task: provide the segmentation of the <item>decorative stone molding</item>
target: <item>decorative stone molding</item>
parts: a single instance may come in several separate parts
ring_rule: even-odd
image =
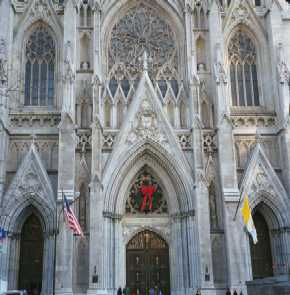
[[[117,221],[122,219],[123,215],[110,212],[106,212],[104,210],[103,214],[103,217],[106,218],[110,219],[115,220]]]
[[[150,219],[148,219],[140,218],[140,220],[136,219],[134,221],[130,221],[128,218],[122,225],[123,225],[123,237],[126,242],[127,242],[135,235],[139,232],[146,230],[150,230],[155,232],[160,235],[168,241],[170,240],[170,223],[167,217],[165,220],[161,220],[158,218],[150,222]]]
[[[263,190],[273,195],[275,194],[273,186],[271,182],[269,182],[268,178],[264,170],[261,165],[262,164],[258,164],[255,168],[253,172],[254,176],[253,180],[249,190],[251,194],[254,194],[262,190]]]
[[[237,7],[236,6],[232,13],[232,17],[233,21],[241,23],[246,23],[250,15],[248,8],[247,9],[246,5],[243,5],[243,1],[241,1]]]
[[[216,132],[213,130],[204,130],[203,133],[203,149],[204,153],[208,155],[212,155],[217,152],[217,145]]]
[[[112,150],[114,145],[117,134],[117,132],[111,131],[105,131],[103,135],[103,149],[106,150]]]
[[[191,150],[193,148],[192,143],[192,135],[189,131],[188,133],[182,132],[184,133],[177,133],[177,137],[180,145],[183,151],[184,150]]]
[[[45,128],[49,128],[53,127],[57,128],[61,120],[61,116],[60,113],[56,112],[45,112],[41,113],[29,112],[23,112],[19,113],[13,112],[15,113],[10,113],[10,127],[15,128],[25,128],[30,127]]]
[[[16,13],[22,13],[24,12],[26,7],[27,7],[29,1],[27,0],[22,1],[16,0],[12,0],[11,2],[12,6],[14,9]]]
[[[30,8],[30,14],[31,18],[36,19],[36,18],[48,20],[51,16],[51,12],[48,6],[48,1],[42,0],[35,0],[33,4]]]
[[[234,128],[255,127],[276,127],[277,123],[277,119],[275,115],[271,114],[260,114],[246,115],[240,114],[242,115],[231,115],[231,120],[233,124]]]
[[[32,205],[39,210],[39,213],[42,214],[46,224],[46,230],[52,230],[54,226],[54,214],[56,206],[54,193],[51,184],[49,177],[37,151],[36,147],[33,142],[28,152],[24,158],[8,190],[4,196],[3,203],[4,205],[2,213],[8,216],[10,221],[15,219],[20,212],[30,205]],[[16,226],[14,223],[9,226]],[[15,203],[19,204],[15,207]]]
[[[157,116],[156,112],[155,112],[151,103],[148,99],[144,98],[142,101],[140,110],[137,114],[135,120],[132,124],[132,128],[127,138],[127,142],[130,144],[134,144],[138,141],[149,139],[156,142],[161,143],[161,144],[167,142],[166,136],[160,129],[158,125]]]
[[[192,145],[192,136],[191,132],[177,131],[177,137],[182,150],[192,150],[193,146]],[[106,150],[112,150],[114,146],[115,140],[118,133],[118,131],[112,131],[104,131],[103,137],[104,135],[103,142],[103,149]]]
[[[176,214],[171,215],[171,218],[174,220],[182,219],[190,217],[195,217],[196,213],[195,215],[195,210],[189,210],[191,211],[184,212],[180,212]]]
[[[92,134],[91,129],[85,129],[87,130],[80,129],[82,130],[77,130],[78,142],[77,149],[80,149],[82,153],[85,153],[86,151],[91,149],[92,141]]]
[[[250,198],[250,203],[251,207],[255,207],[261,202],[262,202],[269,206],[277,216],[276,217],[278,218],[280,214],[284,215],[287,220],[287,213],[289,210],[288,199],[289,201],[288,195],[281,181],[273,168],[266,155],[260,143],[257,143],[252,153],[251,158],[248,164],[243,177],[240,188],[240,192],[243,197],[246,194],[248,194]],[[288,225],[288,221],[282,220],[280,217],[280,221]]]

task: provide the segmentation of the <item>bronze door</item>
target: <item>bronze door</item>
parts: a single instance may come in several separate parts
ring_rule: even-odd
[[[20,251],[19,283],[17,288],[27,290],[29,295],[36,295],[40,294],[42,285],[42,279],[43,257],[43,234],[41,225],[37,217],[32,214],[27,219],[23,226],[21,234]]]
[[[162,290],[162,294],[170,294],[170,282],[169,259],[169,250],[166,242],[156,234],[150,231],[143,231],[135,236],[127,245],[127,251],[126,260],[127,270],[126,275],[127,281],[127,285],[130,289],[131,294],[137,294],[139,289],[139,294],[145,295],[149,293],[149,289],[153,287],[156,291]]]
[[[258,212],[256,212],[253,217],[253,219],[256,229],[258,237],[258,244],[254,245],[251,238],[250,239],[251,254],[252,262],[252,268],[253,278],[256,279],[262,278],[269,277],[273,276],[273,270],[272,259],[270,239],[269,230],[268,226],[263,216]]]

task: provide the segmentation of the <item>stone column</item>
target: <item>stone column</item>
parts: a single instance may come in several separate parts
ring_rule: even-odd
[[[212,253],[211,241],[210,232],[210,219],[209,200],[209,196],[206,181],[203,174],[199,173],[197,177],[197,187],[196,189],[198,202],[197,209],[197,216],[199,224],[199,236],[200,258],[200,275],[201,273],[200,282],[200,286],[203,294],[216,294],[214,286],[213,270]]]
[[[77,9],[74,5],[74,1],[67,1],[64,12],[64,56],[63,79],[63,93],[62,112],[66,113],[70,116],[73,121],[75,120],[75,96],[74,92],[75,84],[76,58],[76,53],[77,31],[76,32],[77,24]]]
[[[0,152],[1,150],[0,157],[0,215],[1,213],[2,201],[2,197],[4,192],[4,188],[6,175],[6,167],[8,147],[8,143],[9,139],[7,127],[8,127],[8,118],[9,114],[8,97],[9,92],[8,91],[9,84],[8,82],[9,74],[8,70],[10,63],[11,58],[7,53],[11,51],[12,35],[13,28],[11,24],[13,18],[13,14],[10,1],[4,0],[0,2],[0,28],[1,26],[0,34]]]
[[[77,142],[75,131],[75,126],[69,115],[65,113],[62,116],[62,120],[59,127],[59,158],[62,161],[59,161],[58,176],[58,194],[57,198],[58,212],[58,216],[60,216],[59,225],[59,233],[57,237],[56,269],[56,293],[62,295],[66,294],[71,295],[73,291],[72,286],[73,271],[72,267],[73,257],[73,235],[64,222],[63,213],[60,213],[63,207],[63,195],[64,193],[69,201],[73,201],[75,193],[75,150]]]
[[[248,241],[242,225],[238,216],[237,220],[233,220],[239,198],[239,194],[235,156],[234,147],[234,139],[229,109],[230,101],[228,91],[228,78],[224,63],[223,34],[220,12],[216,2],[213,2],[209,16],[209,27],[214,28],[210,32],[211,52],[212,60],[214,61],[212,71],[214,74],[215,105],[216,112],[215,114],[216,120],[215,124],[217,128],[217,148],[219,152],[218,156],[219,160],[219,170],[221,182],[221,189],[225,203],[224,212],[224,217],[227,251],[228,285],[232,288],[243,287],[243,294],[246,294],[244,282],[251,279],[249,257],[250,257]]]
[[[208,289],[202,293],[207,292],[206,294],[215,294],[213,282],[212,248],[207,246],[211,244],[210,231],[210,223],[209,206],[208,193],[206,181],[203,171],[203,161],[202,144],[203,140],[202,135],[202,125],[197,114],[193,119],[193,137],[194,157],[195,171],[196,191],[195,189],[196,203],[195,222],[191,221],[191,231],[194,236],[199,249],[195,249],[195,254],[192,263],[195,267],[192,285],[195,289],[200,288]],[[194,233],[196,232],[198,226],[198,233]]]
[[[102,163],[101,159],[102,153],[102,143],[103,141],[102,128],[95,115],[92,127],[92,173],[91,171],[92,179],[90,186],[90,243],[89,250],[90,252],[89,265],[90,280],[88,294],[103,294],[104,290],[104,277],[103,256],[105,255],[104,250],[104,239],[105,235],[104,228],[103,207],[102,182]]]
[[[10,65],[11,56],[7,53],[11,52],[12,36],[13,28],[12,24],[13,20],[13,13],[10,1],[8,0],[2,0],[0,3],[0,71],[0,152],[0,222],[0,226],[3,226],[5,217],[2,215],[3,197],[5,189],[8,154],[9,138],[8,127],[9,107],[8,105],[9,101],[8,97],[9,93],[8,89],[9,85],[8,81],[9,77],[8,69]],[[6,248],[6,251],[0,253],[0,293],[7,291],[8,283],[8,273],[9,269],[8,266],[9,260],[10,238],[9,238],[1,245]]]

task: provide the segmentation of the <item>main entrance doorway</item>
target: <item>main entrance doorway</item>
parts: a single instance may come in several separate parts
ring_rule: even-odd
[[[44,245],[42,228],[38,218],[32,213],[27,219],[23,226],[21,234],[20,249],[20,258],[19,277],[19,281],[18,288],[27,290],[29,295],[38,295],[41,293],[42,281],[43,257],[43,247]]]
[[[163,294],[170,295],[170,281],[169,258],[169,249],[167,243],[159,236],[154,232],[146,230],[139,233],[131,239],[127,245],[126,260],[126,273],[127,285],[131,291],[137,294],[139,289],[139,294],[149,294],[150,288],[154,288],[157,291],[161,290]]]

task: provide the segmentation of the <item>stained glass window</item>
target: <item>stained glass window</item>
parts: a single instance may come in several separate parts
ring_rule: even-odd
[[[55,72],[55,45],[52,37],[44,25],[39,25],[30,36],[26,45],[25,52],[26,61],[25,70],[25,99],[24,104],[28,106],[44,106],[53,105]]]
[[[232,102],[233,106],[259,106],[259,94],[258,87],[257,70],[256,61],[257,57],[256,50],[255,46],[252,41],[249,37],[245,32],[239,31],[234,36],[231,40],[229,44],[228,51],[230,66],[231,90],[232,98]]]
[[[145,169],[138,175],[129,192],[129,196],[126,203],[126,213],[135,214],[161,213],[167,213],[168,209],[166,200],[164,196],[163,191],[161,187],[155,177]]]
[[[132,79],[136,79],[140,68],[140,59],[142,56],[145,49],[151,58],[149,74],[153,78],[155,78],[160,67],[167,63],[171,63],[175,69],[177,66],[177,55],[174,34],[169,24],[158,15],[157,11],[147,5],[141,4],[129,10],[127,14],[116,23],[112,30],[109,51],[109,71],[116,63],[120,63],[124,64]]]

